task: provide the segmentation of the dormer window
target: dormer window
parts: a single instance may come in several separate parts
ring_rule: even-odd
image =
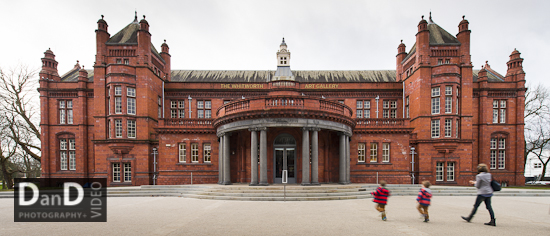
[[[281,57],[280,60],[280,64],[287,64],[287,58],[285,57]]]

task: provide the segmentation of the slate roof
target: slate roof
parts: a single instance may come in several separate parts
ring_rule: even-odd
[[[428,23],[428,29],[430,33],[430,40],[429,38],[430,45],[460,45],[460,43],[457,38],[449,33],[438,25],[434,23],[430,23],[429,25]]]
[[[61,82],[78,82],[79,70],[78,68],[74,68],[62,76],[61,77]],[[92,69],[86,69],[86,70],[88,73],[88,82],[93,82],[94,76],[94,70]]]
[[[327,82],[396,82],[396,70],[373,70],[341,71],[311,71],[293,70],[292,73],[294,75],[295,81],[300,82],[320,83]],[[174,82],[235,82],[268,82],[274,75],[276,71],[234,71],[230,70],[224,71],[202,70],[173,70],[171,76],[171,81]]]
[[[113,36],[105,43],[108,45],[112,45],[123,44],[136,45],[138,44],[137,35],[138,32],[140,28],[140,26],[136,18],[133,22],[128,25],[118,32]],[[158,57],[160,61],[165,62],[156,49],[152,43],[151,46],[151,52]]]
[[[502,82],[504,81],[504,77],[498,73],[492,70],[486,70],[487,72],[488,82]],[[473,70],[473,80],[475,83],[479,79],[478,74],[480,70]]]

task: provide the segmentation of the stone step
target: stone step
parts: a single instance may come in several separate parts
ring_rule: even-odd
[[[283,193],[284,191],[283,189],[277,190],[238,190],[216,189],[206,189],[208,190],[204,190],[204,192],[213,192],[234,193]],[[289,193],[350,193],[367,192],[365,191],[359,191],[358,189],[354,190],[344,190],[338,189],[328,190],[322,189],[324,190],[291,190],[287,189],[286,192]]]
[[[184,195],[184,197],[191,198],[201,199],[218,200],[226,200],[249,201],[281,201],[285,200],[285,197],[246,197],[224,196],[220,196],[198,195]],[[313,201],[336,200],[341,200],[360,199],[367,198],[364,196],[357,195],[359,196],[336,196],[314,197],[286,197],[286,202],[287,201]]]
[[[284,192],[278,193],[235,193],[215,192],[204,192],[200,193],[196,193],[195,195],[221,196],[225,196],[246,197],[283,197],[285,194]],[[341,196],[368,195],[360,192],[356,192],[350,193],[351,192],[341,193],[296,193],[298,192],[290,193],[287,192],[285,196],[294,197],[313,197],[336,196]]]

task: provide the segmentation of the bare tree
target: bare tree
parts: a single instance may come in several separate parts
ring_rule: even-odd
[[[542,85],[540,84],[536,86],[527,86],[524,117],[525,127],[525,140],[524,163],[524,167],[528,159],[529,154],[535,154],[541,162],[543,166],[543,178],[546,171],[546,169],[549,162],[550,158],[546,159],[544,150],[550,148],[550,90]]]
[[[7,138],[11,139],[26,155],[38,161],[41,161],[40,132],[38,125],[39,119],[38,100],[36,72],[24,66],[19,66],[14,69],[7,71],[0,69],[0,107],[5,118],[1,125],[7,128]]]
[[[16,156],[17,152],[17,145],[13,142],[14,141],[7,136],[8,132],[6,126],[0,126],[0,169],[2,176],[2,188],[4,189],[8,188],[11,189],[13,185],[13,174],[14,172],[11,160]],[[4,123],[5,117],[0,115],[0,123]]]

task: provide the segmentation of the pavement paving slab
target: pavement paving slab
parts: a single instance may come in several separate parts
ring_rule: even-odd
[[[371,199],[329,201],[275,202],[205,200],[176,197],[132,197],[108,198],[108,219],[106,223],[33,223],[13,222],[13,199],[0,199],[0,235],[150,235],[497,235],[501,236],[510,235],[550,235],[550,197],[493,197],[493,207],[497,220],[497,227],[486,226],[482,224],[489,221],[489,215],[483,204],[470,224],[464,221],[459,217],[469,213],[475,200],[474,196],[448,196],[434,197],[430,209],[430,223],[424,223],[416,209],[416,196],[395,196],[390,198],[386,209],[388,220],[382,221]]]

